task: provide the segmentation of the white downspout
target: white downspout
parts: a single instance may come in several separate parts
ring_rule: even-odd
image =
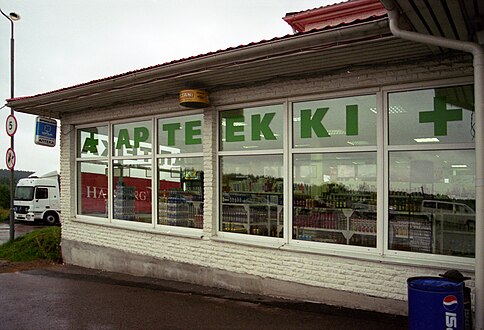
[[[464,51],[472,54],[474,68],[475,126],[476,178],[476,217],[475,240],[475,324],[475,329],[484,330],[484,219],[484,111],[484,52],[482,47],[476,43],[460,41],[402,30],[398,26],[398,10],[391,0],[380,0],[388,11],[389,23],[390,29],[393,35],[400,38],[421,43]]]

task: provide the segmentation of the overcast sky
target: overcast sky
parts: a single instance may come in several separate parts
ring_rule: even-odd
[[[27,96],[58,89],[121,73],[191,56],[285,35],[293,33],[291,27],[281,19],[286,13],[315,8],[341,1],[325,0],[247,0],[243,1],[215,0],[199,1],[191,0],[0,0],[0,8],[6,13],[15,12],[21,16],[21,20],[15,23],[15,96]],[[59,147],[50,148],[34,145],[35,116],[16,113],[18,129],[15,135],[16,169],[40,172],[59,170]],[[0,15],[0,99],[3,106],[10,95],[10,22]],[[0,109],[0,168],[6,168],[5,154],[10,145],[10,139],[5,130],[6,117],[10,114],[10,108]]]

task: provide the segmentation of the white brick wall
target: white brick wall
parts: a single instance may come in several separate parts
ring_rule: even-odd
[[[216,159],[217,143],[215,138],[217,130],[216,117],[216,106],[307,95],[389,85],[416,82],[434,79],[468,77],[472,76],[472,66],[461,58],[436,63],[404,64],[391,67],[385,66],[336,74],[297,78],[292,80],[275,80],[264,85],[245,86],[237,88],[213,91],[210,96],[213,106],[204,110],[204,136],[203,140],[205,175],[205,198],[203,240],[134,230],[118,229],[75,221],[75,153],[74,125],[140,116],[148,116],[178,110],[177,95],[168,96],[157,102],[119,106],[114,109],[94,109],[62,118],[61,151],[62,197],[62,239],[88,243],[152,257],[220,269],[232,272],[288,281],[314,286],[354,292],[372,296],[402,300],[406,299],[406,279],[412,276],[437,274],[443,270],[433,268],[417,267],[311,253],[298,252],[230,243],[211,239],[216,233],[217,223],[215,218],[216,202]]]

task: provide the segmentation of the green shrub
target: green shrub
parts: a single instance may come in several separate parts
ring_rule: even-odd
[[[1,208],[0,206],[0,222],[3,222],[9,220],[10,210],[10,209]]]
[[[0,258],[9,260],[10,261],[30,261],[43,259],[55,262],[61,262],[60,235],[61,232],[60,227],[50,227],[36,230],[35,230],[10,242],[0,245]]]

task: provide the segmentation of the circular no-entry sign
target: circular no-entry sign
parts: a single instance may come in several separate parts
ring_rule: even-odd
[[[8,169],[12,170],[15,166],[16,158],[14,150],[11,148],[9,148],[6,153],[6,164]]]
[[[9,115],[6,120],[6,129],[7,133],[9,136],[13,136],[15,133],[17,129],[17,121],[14,115]]]

